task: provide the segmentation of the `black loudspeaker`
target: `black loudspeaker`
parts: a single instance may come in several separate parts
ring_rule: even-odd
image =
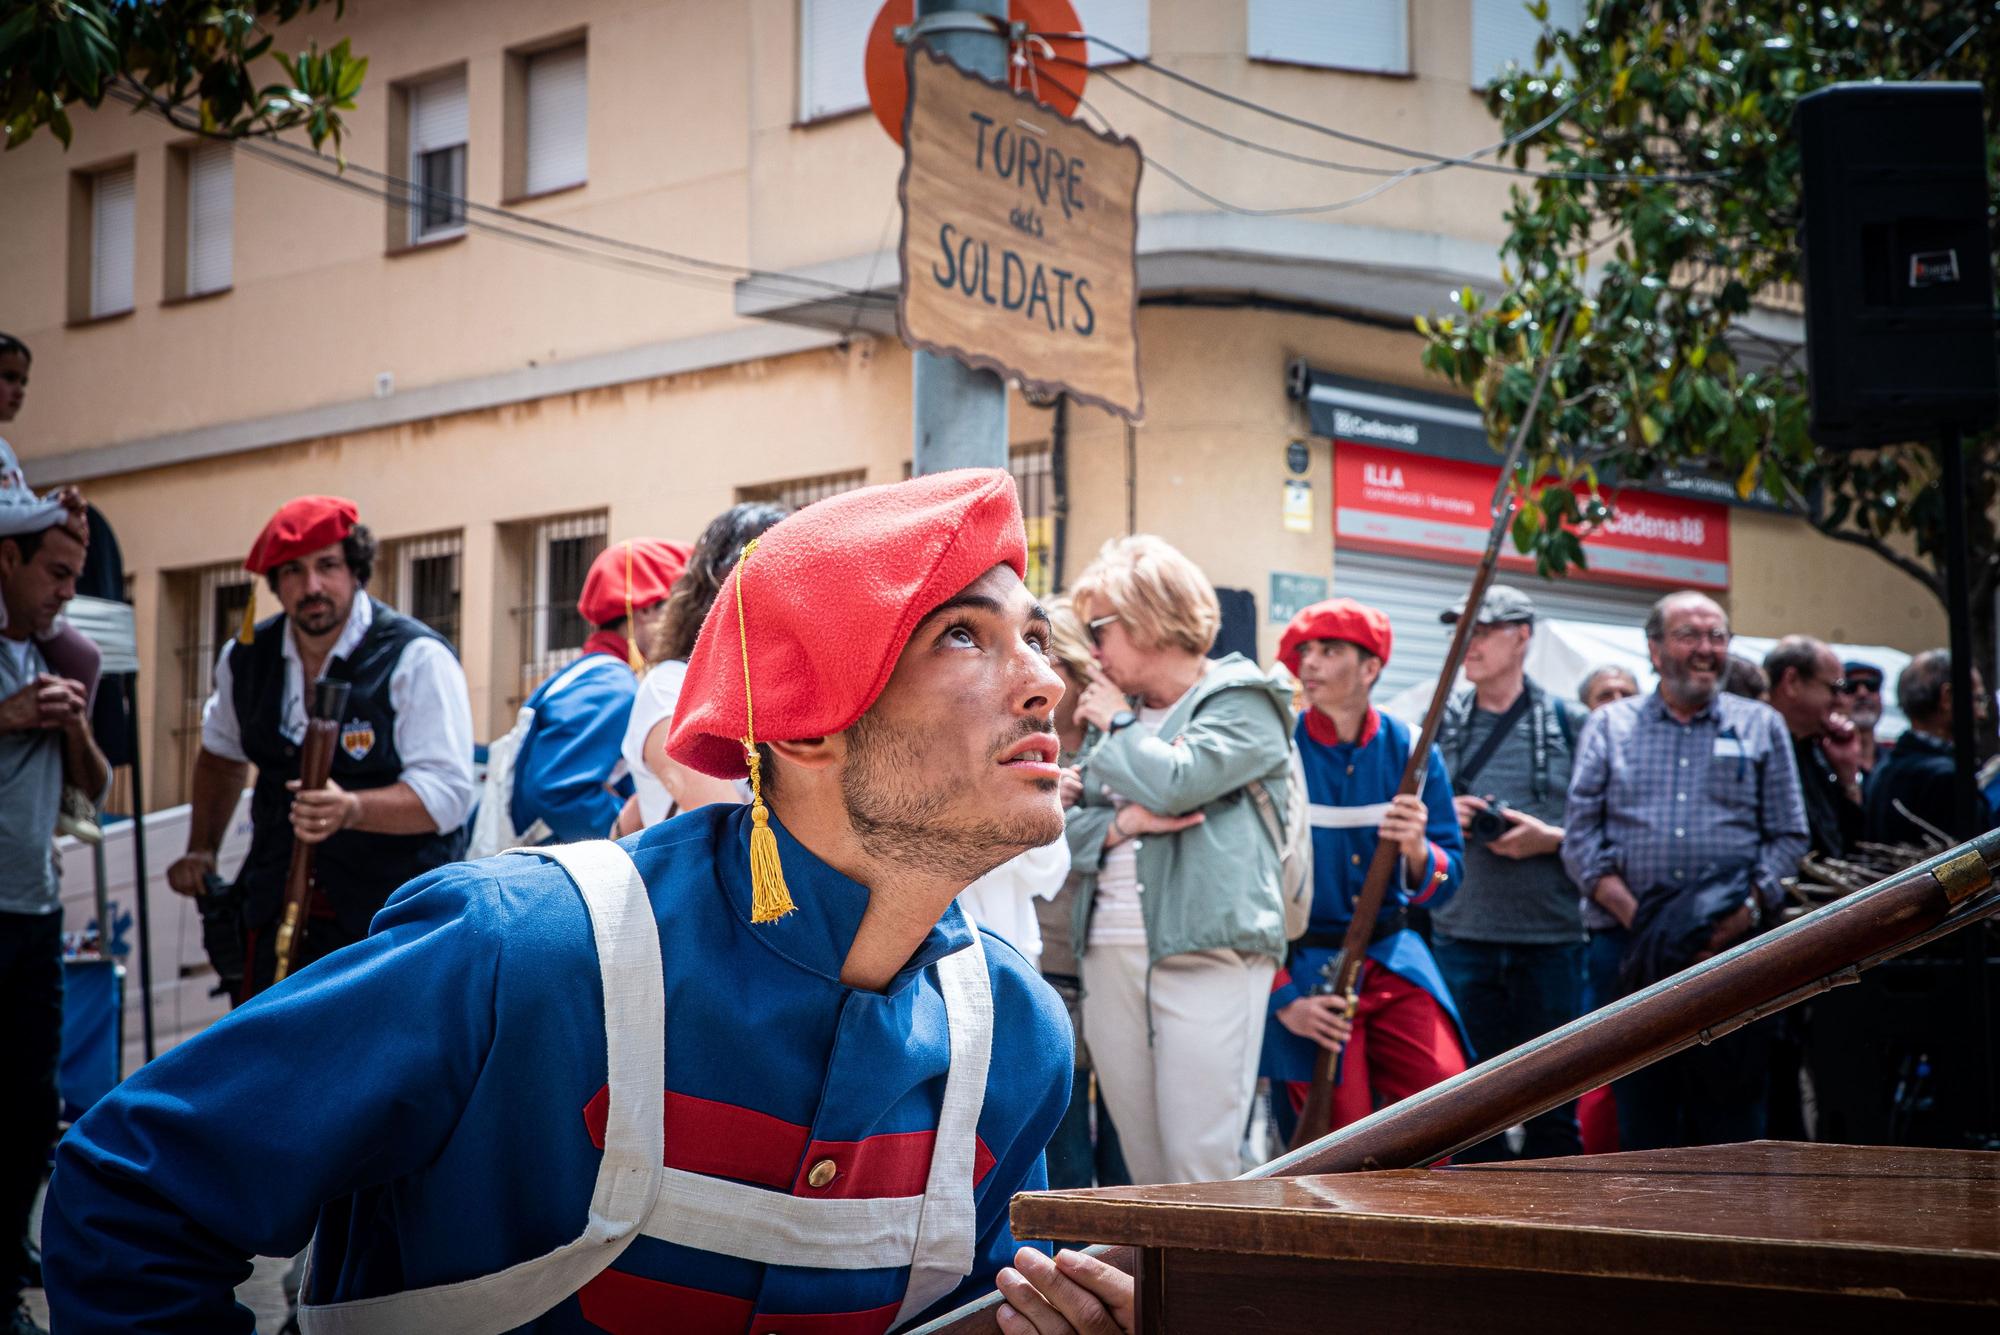
[[[1801,149],[1804,268],[1811,437],[1821,447],[1843,449],[1934,438],[1946,429],[1981,430],[2000,416],[2000,362],[1996,362],[1994,295],[1981,87],[1973,83],[1846,83],[1823,88],[1798,100],[1794,123]]]

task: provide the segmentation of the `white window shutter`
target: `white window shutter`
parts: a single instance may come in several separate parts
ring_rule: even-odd
[[[211,143],[195,147],[188,154],[186,291],[189,296],[223,290],[231,286],[233,275],[233,160],[227,144]]]
[[[468,117],[465,74],[459,72],[411,87],[409,91],[410,126],[409,130],[410,150],[413,158],[427,152],[464,144],[468,141]]]
[[[877,0],[799,0],[800,121],[809,121],[848,112],[869,105],[863,66],[867,37],[880,5]]]
[[[1410,67],[1408,44],[1408,0],[1248,0],[1248,55],[1253,58],[1378,73],[1409,73]]]
[[[1084,32],[1104,38],[1138,57],[1148,57],[1150,53],[1150,0],[1073,0]],[[1094,42],[1089,44],[1087,60],[1094,65],[1122,63],[1126,58],[1107,47]]]
[[[90,314],[95,317],[120,313],[133,308],[134,228],[135,179],[133,167],[128,166],[97,174],[92,180],[92,226]]]
[[[526,101],[523,191],[532,195],[579,184],[587,180],[587,84],[586,47],[579,44],[533,55],[526,61],[525,86]]]
[[[1483,89],[1501,74],[1509,60],[1531,69],[1534,64],[1534,50],[1545,25],[1528,11],[1528,0],[1472,0],[1471,86]],[[1573,32],[1582,25],[1582,0],[1548,0],[1548,26]]]

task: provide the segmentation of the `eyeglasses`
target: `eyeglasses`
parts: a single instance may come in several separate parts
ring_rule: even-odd
[[[1120,614],[1113,613],[1090,620],[1086,626],[1088,637],[1093,646],[1101,646],[1101,628],[1113,622],[1120,620]]]
[[[1681,627],[1669,633],[1666,638],[1683,647],[1693,647],[1704,643],[1718,647],[1726,646],[1731,640],[1731,633],[1726,629],[1705,629],[1693,627]]]
[[[1881,694],[1881,681],[1865,678],[1861,679],[1847,678],[1836,688],[1841,695],[1852,695],[1864,691],[1877,695]]]

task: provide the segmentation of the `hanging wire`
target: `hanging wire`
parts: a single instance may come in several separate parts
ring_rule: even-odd
[[[1151,70],[1206,95],[1278,121],[1356,145],[1445,167],[1453,167],[1540,179],[1647,184],[1711,182],[1735,176],[1734,169],[1716,169],[1687,172],[1609,172],[1521,167],[1479,160],[1510,145],[1506,140],[1469,154],[1445,155],[1374,139],[1290,113],[1222,89],[1130,51],[1107,39],[1086,33],[1044,33],[1049,38],[1089,40],[1134,64]],[[1124,89],[1124,82],[1098,68],[1093,73]],[[1564,109],[1575,104],[1573,97]]]

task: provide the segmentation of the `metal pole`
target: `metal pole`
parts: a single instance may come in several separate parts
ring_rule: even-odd
[[[1945,581],[1951,663],[1952,721],[1956,764],[1955,801],[1956,834],[1975,834],[1984,823],[1978,819],[1977,762],[1972,677],[1974,658],[1971,638],[1968,527],[1964,454],[1959,432],[1954,428],[1947,430],[1938,444],[1945,523]]]
[[[921,475],[962,467],[1008,468],[1007,394],[1001,379],[991,372],[970,368],[952,358],[917,350],[912,354],[913,474]],[[913,40],[920,39],[967,71],[991,79],[1005,79],[1008,43],[1001,37],[1008,18],[1008,0],[917,0]],[[952,14],[989,16],[1001,26],[995,29],[943,28],[925,33],[925,19]]]
[[[1952,725],[1955,756],[1955,834],[1975,834],[1988,823],[1982,816],[1976,777],[1978,762],[1975,733],[1967,496],[1963,444],[1956,427],[1946,429],[1938,444],[1945,523],[1945,576],[1951,670]],[[1972,1050],[1977,1053],[1978,1069],[1969,1075],[1980,1106],[1973,1131],[1988,1136],[1996,1129],[1996,1101],[1987,932],[1978,930],[1964,934],[1962,976],[1966,991],[1965,1003],[1975,1038]]]
[[[138,673],[123,674],[128,695],[128,717],[131,730],[131,748],[133,850],[136,881],[136,916],[142,1010],[143,1053],[148,1062],[154,1058],[156,1049],[152,986],[151,939],[148,899],[149,888],[145,843],[145,826],[140,737]]]

